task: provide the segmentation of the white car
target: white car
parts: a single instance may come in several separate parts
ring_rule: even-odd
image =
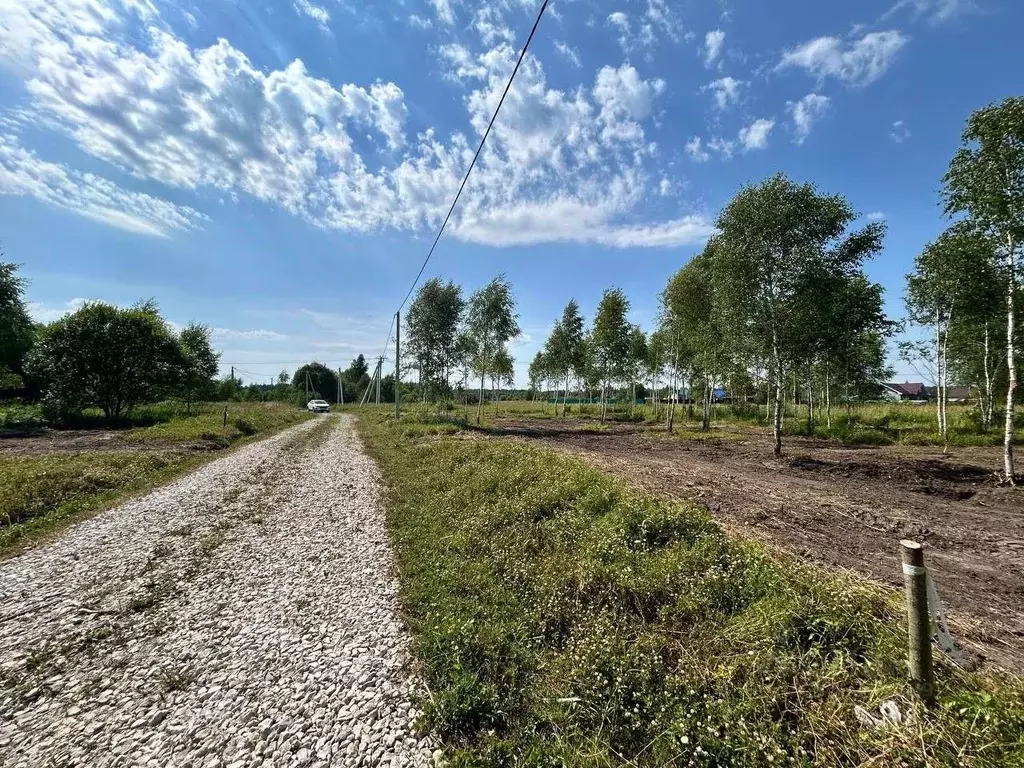
[[[308,402],[307,405],[307,410],[316,413],[330,413],[330,405],[327,401],[320,399],[316,399]]]

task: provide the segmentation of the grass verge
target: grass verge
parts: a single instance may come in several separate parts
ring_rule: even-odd
[[[10,555],[47,538],[67,525],[176,478],[222,455],[222,451],[193,451],[173,449],[165,451],[114,451],[0,455],[0,557]],[[212,444],[216,449],[242,445],[267,436],[312,417],[307,412],[284,406],[253,409],[240,418],[250,419],[245,430],[229,425],[230,430],[219,433],[222,439]],[[206,428],[210,413],[133,431],[132,440],[187,440],[197,438]]]
[[[371,412],[360,417],[362,434],[388,485],[388,515],[409,623],[430,695],[425,704],[425,724],[444,742],[453,766],[579,766],[948,765],[997,766],[1024,765],[1024,687],[1019,681],[976,677],[945,667],[940,670],[939,707],[927,713],[917,706],[905,679],[905,637],[898,603],[872,586],[795,563],[776,561],[755,544],[728,538],[701,509],[641,496],[575,459],[521,443],[447,438],[459,426],[429,417],[399,422]],[[903,714],[903,724],[876,729],[862,727],[853,712],[856,705],[876,714],[883,700],[894,700]]]

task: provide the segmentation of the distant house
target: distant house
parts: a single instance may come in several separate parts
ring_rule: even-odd
[[[946,389],[947,402],[951,403],[966,402],[973,398],[973,391],[971,386],[964,387],[960,386],[954,387],[951,386]],[[937,397],[937,389],[933,387],[925,387],[927,400],[934,401]]]
[[[881,385],[882,389],[882,395],[884,399],[895,401],[901,401],[924,402],[928,400],[927,389],[922,383],[918,382],[912,383],[907,382],[903,383],[885,383]]]
[[[937,388],[926,386],[918,382],[912,383],[907,382],[903,383],[886,383],[881,385],[883,398],[889,400],[921,403],[935,401],[937,397]],[[968,401],[973,397],[972,387],[947,387],[947,402],[955,403]]]

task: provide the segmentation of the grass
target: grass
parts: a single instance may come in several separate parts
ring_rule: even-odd
[[[405,609],[428,688],[423,724],[444,742],[451,766],[600,766],[925,765],[1024,766],[1024,687],[1018,680],[982,679],[943,666],[939,671],[939,706],[927,713],[917,705],[907,683],[902,612],[893,598],[868,584],[769,556],[756,544],[728,538],[701,509],[641,496],[574,459],[522,443],[445,437],[459,425],[438,417],[410,417],[398,422],[369,411],[359,419],[364,438],[388,485],[388,522],[395,548]],[[903,725],[883,730],[864,730],[853,713],[856,705],[875,712],[884,700],[895,700],[905,717]]]
[[[310,417],[308,413],[290,406],[254,404],[243,410],[241,405],[225,430],[220,421],[213,425],[213,416],[222,420],[222,416],[211,411],[132,431],[126,435],[129,442],[168,442],[168,450],[134,450],[32,454],[0,454],[0,555],[33,543],[83,516],[109,507],[133,494],[143,492],[176,478],[216,457],[218,452],[183,450],[180,444],[202,439],[208,433],[211,447],[218,448],[252,441],[293,425]],[[246,429],[239,428],[238,421],[244,419]]]
[[[853,445],[887,445],[894,444],[942,446],[942,441],[937,430],[934,404],[890,403],[859,403],[851,406],[837,405],[832,408],[832,428],[826,427],[824,410],[816,409],[813,436]],[[977,406],[951,403],[948,407],[951,446],[997,446],[1002,444],[1002,418],[997,412],[992,429],[982,432]],[[547,420],[561,418],[561,404],[556,416],[554,405],[540,401],[505,401],[485,406],[484,422],[491,423],[496,416]],[[712,412],[712,428],[754,425],[768,428],[763,406],[716,404]],[[662,424],[668,414],[663,405],[656,419],[653,405],[610,404],[607,417],[611,423]],[[795,406],[790,402],[786,407],[784,435],[801,436],[806,435],[806,406]],[[689,415],[687,405],[679,404],[676,410],[676,428],[689,440],[700,425],[700,408],[696,405],[693,415]],[[600,410],[598,405],[577,406],[570,403],[568,420],[588,423],[599,419]],[[1024,445],[1024,411],[1017,414],[1015,443]],[[471,417],[475,419],[475,408],[471,407]]]
[[[126,433],[126,439],[131,442],[167,441],[182,442],[204,440],[216,443],[229,443],[239,439],[292,425],[312,417],[307,411],[289,405],[277,403],[231,403],[226,405],[229,417],[225,426],[223,410],[226,404],[205,404],[197,413],[187,416],[183,415],[164,422],[132,429]]]
[[[31,403],[23,403],[19,401],[0,403],[0,431],[20,432],[37,430],[43,427],[45,422],[41,406]]]

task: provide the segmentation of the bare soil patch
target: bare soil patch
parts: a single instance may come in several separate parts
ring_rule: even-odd
[[[0,456],[6,456],[88,452],[127,452],[185,450],[214,450],[226,447],[229,441],[217,441],[127,440],[129,430],[59,430],[44,428],[30,433],[0,433]]]
[[[707,507],[726,529],[761,540],[811,562],[850,570],[896,589],[901,585],[898,541],[910,537],[927,543],[933,576],[952,620],[956,639],[970,651],[991,664],[1016,673],[1024,672],[1024,489],[1000,488],[995,471],[1002,461],[998,448],[957,448],[945,457],[938,448],[909,446],[856,447],[818,439],[788,438],[783,457],[773,458],[765,431],[752,427],[729,427],[729,439],[682,439],[665,435],[663,429],[618,425],[602,431],[586,430],[579,422],[495,419],[494,436],[533,440],[581,456],[594,465],[619,476],[638,489],[661,496],[694,501]]]

